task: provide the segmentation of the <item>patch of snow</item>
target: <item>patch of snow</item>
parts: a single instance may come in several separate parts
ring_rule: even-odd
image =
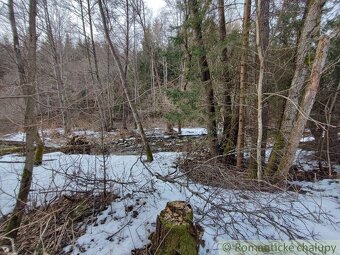
[[[206,135],[207,133],[207,129],[205,128],[201,128],[197,127],[199,128],[182,128],[181,131],[182,131],[181,135],[184,136],[195,136]],[[174,128],[175,131],[178,132],[178,128]]]
[[[294,164],[301,167],[304,171],[309,171],[314,170],[319,168],[319,164],[317,159],[315,156],[315,152],[313,151],[308,151],[300,149],[297,149],[295,156],[295,159],[293,163]]]
[[[300,140],[300,142],[306,142],[315,141],[315,138],[312,136],[304,136],[306,137],[302,137]]]
[[[313,195],[313,197],[317,198],[326,197],[338,199],[339,199],[340,202],[340,179],[325,179],[317,182],[297,181],[290,182],[293,184],[296,184],[302,187],[303,190]]]
[[[19,133],[9,134],[3,135],[1,139],[7,141],[14,141],[25,142],[26,134],[23,132],[17,132]]]
[[[339,175],[340,173],[340,165],[339,164],[337,165],[333,165],[334,171],[336,171]]]
[[[197,136],[206,135],[207,133],[207,129],[205,128],[198,127],[196,128],[184,128],[180,129],[182,130],[181,136]],[[165,132],[165,130],[161,128],[156,128],[152,129],[146,129],[145,131],[146,135],[150,137],[161,138],[169,138],[169,136],[164,134]],[[178,132],[178,128],[174,128],[172,129],[176,132]],[[137,132],[138,132],[138,130],[134,130]]]

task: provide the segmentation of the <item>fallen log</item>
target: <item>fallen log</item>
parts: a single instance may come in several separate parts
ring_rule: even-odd
[[[0,140],[0,145],[3,146],[14,146],[16,147],[25,146],[25,142],[23,141],[16,141],[4,140]]]

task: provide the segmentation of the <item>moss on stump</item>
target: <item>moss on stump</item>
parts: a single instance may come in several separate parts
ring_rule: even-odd
[[[197,227],[194,226],[193,221],[193,211],[190,205],[183,201],[174,201],[167,203],[166,207],[157,218],[156,228],[156,232],[152,235],[151,240],[152,244],[151,245],[152,254],[157,255],[172,255],[176,254],[185,255],[198,255],[198,251],[199,247],[201,234]]]

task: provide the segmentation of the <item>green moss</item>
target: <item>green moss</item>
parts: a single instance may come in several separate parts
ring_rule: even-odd
[[[35,152],[35,157],[34,164],[37,165],[41,165],[42,163],[44,149],[44,145],[40,144],[42,145],[39,144],[36,149]]]
[[[281,132],[277,132],[276,136],[275,137],[275,142],[271,153],[269,158],[268,163],[265,169],[265,175],[269,177],[273,176],[277,171],[279,162],[281,159],[283,150],[285,146],[285,140],[283,135]]]
[[[153,160],[153,156],[152,151],[149,145],[147,145],[146,150],[147,161],[150,162],[154,161]]]
[[[198,254],[197,236],[195,235],[195,231],[196,232],[192,223],[193,219],[193,211],[189,210],[184,212],[180,210],[177,215],[181,215],[182,219],[177,218],[167,217],[168,213],[168,210],[163,210],[159,217],[160,226],[162,226],[162,236],[164,236],[164,240],[162,240],[160,247],[157,247],[157,252],[156,250],[155,255],[171,255],[175,254],[196,255]],[[180,201],[175,201],[168,203],[167,208],[173,208],[176,212],[176,204]]]
[[[164,241],[155,254],[156,255],[169,255],[177,254],[194,255],[198,255],[197,246],[197,240],[195,236],[191,235],[191,224],[185,224],[175,225],[171,223],[162,222],[165,229],[168,233]]]
[[[21,152],[23,151],[23,148],[22,147],[18,147],[13,146],[9,147],[0,147],[0,155],[4,155],[9,154]]]

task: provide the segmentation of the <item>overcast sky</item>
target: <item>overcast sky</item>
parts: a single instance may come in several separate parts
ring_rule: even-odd
[[[156,16],[159,12],[161,8],[165,6],[165,1],[163,0],[146,0],[146,3],[149,8],[153,11],[154,16]]]

